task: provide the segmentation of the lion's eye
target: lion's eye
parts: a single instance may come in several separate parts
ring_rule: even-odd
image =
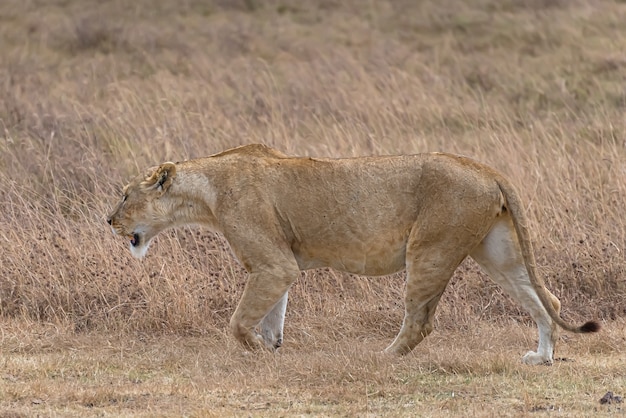
[[[124,194],[126,195],[123,195],[122,201],[123,203],[126,202],[126,201],[128,197],[128,195]]]

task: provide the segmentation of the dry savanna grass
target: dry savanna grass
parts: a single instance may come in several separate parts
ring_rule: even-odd
[[[407,1],[186,0],[182,1],[4,0],[0,8],[0,416],[225,416],[416,416],[624,415],[624,404],[599,404],[606,391],[626,396],[625,363],[626,271],[626,223],[623,212],[626,181],[626,4],[620,1],[545,0]],[[527,316],[469,260],[459,268],[440,303],[435,332],[406,358],[390,358],[377,354],[391,341],[402,320],[403,275],[366,279],[326,270],[304,272],[291,292],[282,354],[244,354],[227,332],[227,323],[245,283],[245,274],[221,237],[191,227],[169,232],[158,238],[144,261],[133,260],[123,242],[113,236],[104,221],[123,184],[140,170],[162,161],[199,157],[251,142],[261,142],[293,154],[330,157],[444,151],[465,154],[498,168],[518,186],[530,218],[540,272],[563,303],[563,315],[571,321],[598,318],[605,327],[599,336],[562,335],[557,348],[560,360],[551,367],[526,367],[518,359],[536,344],[536,328]]]
[[[600,343],[589,336],[561,341],[558,361],[551,367],[527,367],[519,362],[519,347],[533,343],[535,331],[512,321],[504,326],[481,322],[470,329],[434,333],[411,354],[401,358],[383,355],[378,352],[388,341],[376,335],[356,337],[354,333],[338,338],[290,326],[286,345],[280,354],[245,354],[230,336],[221,333],[205,336],[102,333],[72,334],[70,330],[44,324],[4,323],[4,331],[1,381],[3,416],[195,416],[423,416],[427,417],[470,416],[514,417],[553,414],[560,416],[624,416],[623,403],[600,404],[600,399],[609,390],[623,394],[625,362],[623,348],[626,322],[619,320],[606,330]]]

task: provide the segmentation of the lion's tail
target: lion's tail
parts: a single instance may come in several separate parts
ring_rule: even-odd
[[[589,321],[579,326],[574,325],[567,322],[561,318],[555,309],[546,291],[545,284],[542,278],[537,274],[535,257],[530,238],[527,225],[527,220],[522,208],[522,204],[516,191],[509,181],[501,177],[497,181],[502,194],[503,194],[506,206],[510,213],[518,238],[519,243],[524,261],[530,280],[538,295],[544,307],[550,316],[559,326],[568,331],[576,333],[590,333],[600,331],[600,324],[595,321]]]

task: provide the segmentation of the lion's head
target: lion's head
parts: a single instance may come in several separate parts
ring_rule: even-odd
[[[130,240],[130,248],[132,255],[139,259],[145,256],[151,241],[159,232],[171,226],[170,211],[168,203],[160,198],[165,194],[176,175],[176,167],[174,163],[169,162],[150,169],[143,175],[139,175],[123,188],[123,196],[107,219],[114,233],[126,237]]]

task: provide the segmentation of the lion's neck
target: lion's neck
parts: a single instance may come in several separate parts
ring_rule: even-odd
[[[182,171],[177,173],[176,178],[169,189],[169,193],[170,202],[168,212],[172,214],[173,221],[177,226],[190,225],[200,225],[215,230],[217,224],[214,214],[216,198],[214,189],[206,176],[200,173],[190,173]]]

